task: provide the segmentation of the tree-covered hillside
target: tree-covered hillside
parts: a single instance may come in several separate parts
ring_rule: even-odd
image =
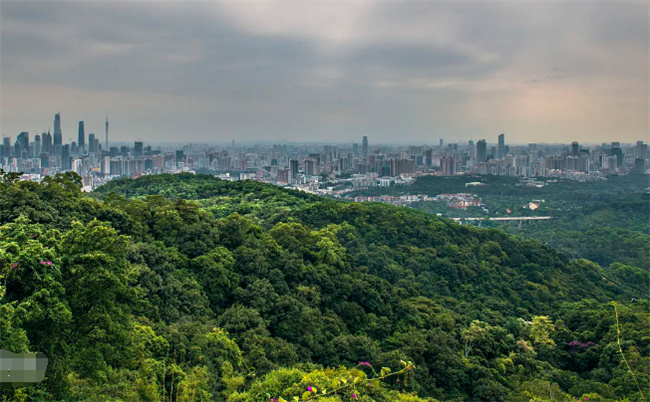
[[[605,268],[586,260],[574,260],[539,243],[512,238],[500,230],[465,227],[420,211],[377,204],[342,203],[254,182],[227,182],[205,175],[180,174],[116,180],[88,196],[80,192],[74,174],[60,175],[42,183],[19,182],[5,173],[0,190],[0,347],[15,352],[44,352],[50,361],[44,382],[24,387],[0,386],[3,400],[212,400],[233,401],[308,400],[335,401],[506,400],[638,400],[650,384],[650,313],[646,295],[649,272],[620,264]],[[617,304],[620,327],[616,320],[613,302]]]
[[[650,183],[648,175],[610,176],[603,180],[583,182],[567,179],[539,178],[533,183],[524,183],[521,178],[508,176],[426,176],[420,177],[410,186],[403,186],[357,190],[349,196],[386,194],[399,195],[406,193],[434,196],[444,193],[472,193],[480,197],[486,208],[470,207],[466,210],[452,208],[441,202],[419,202],[411,204],[413,208],[448,217],[552,216],[551,220],[520,222],[479,221],[480,226],[499,228],[509,233],[535,240],[567,253],[576,258],[585,258],[606,266],[617,262],[650,271],[650,194],[648,190]],[[537,209],[531,210],[527,205],[537,199]],[[467,183],[482,183],[478,185],[465,186]]]

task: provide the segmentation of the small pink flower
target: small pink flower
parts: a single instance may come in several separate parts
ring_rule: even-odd
[[[13,263],[10,267],[9,269],[13,269],[17,267],[18,265],[18,263]]]
[[[45,265],[48,263],[45,261],[40,261],[40,264]]]
[[[353,399],[358,399],[357,395],[355,394],[357,393],[353,393],[352,396]]]
[[[307,391],[312,392],[313,392],[313,388],[310,386],[308,386],[307,389]]]
[[[52,265],[53,263],[51,261],[47,261],[47,265]]]

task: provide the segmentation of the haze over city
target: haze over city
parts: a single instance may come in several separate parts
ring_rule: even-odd
[[[148,2],[33,2],[3,1],[1,5],[1,133],[12,137],[25,130],[34,133],[51,130],[53,114],[61,111],[63,139],[75,138],[78,121],[84,120],[88,131],[101,133],[107,113],[111,120],[111,140],[224,142],[231,141],[357,141],[366,134],[376,143],[436,143],[441,137],[450,142],[492,137],[505,131],[511,143],[635,141],[648,138],[648,2],[423,2],[411,3],[373,2],[322,2],[306,4],[293,2],[217,3]]]

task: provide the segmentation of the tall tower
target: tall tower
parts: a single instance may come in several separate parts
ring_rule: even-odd
[[[3,156],[7,157],[8,159],[11,155],[11,141],[10,137],[3,137]]]
[[[498,157],[501,158],[505,157],[506,156],[505,147],[505,134],[503,133],[498,136]]]
[[[94,133],[89,133],[88,138],[88,149],[89,153],[92,152],[97,152],[97,150],[95,148],[95,143],[96,141]]]
[[[368,138],[367,136],[363,136],[362,143],[362,157],[367,157],[368,155]]]
[[[54,133],[53,137],[54,145],[61,145],[62,143],[62,139],[61,122],[60,113],[56,113],[55,115],[54,126]]]
[[[487,144],[485,139],[482,139],[477,142],[476,148],[477,160],[480,163],[486,162],[487,158]]]
[[[85,147],[85,132],[84,121],[79,121],[78,135],[78,139],[77,146],[83,151]]]
[[[62,142],[61,120],[60,113],[55,114],[54,126],[53,141],[54,155],[61,156]]]
[[[48,132],[43,134],[42,139],[42,152],[49,154],[53,154],[53,149],[52,136],[48,129]]]
[[[108,118],[106,115],[105,130],[105,151],[108,151],[109,149],[109,141],[108,137],[109,123]]]

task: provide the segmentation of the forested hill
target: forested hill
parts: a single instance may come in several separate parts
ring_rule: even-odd
[[[535,240],[567,253],[576,258],[585,258],[606,266],[613,264],[622,264],[650,270],[650,210],[649,175],[610,175],[599,180],[582,182],[566,178],[523,178],[496,175],[420,176],[409,186],[361,188],[347,194],[346,197],[365,196],[419,194],[433,197],[443,194],[463,193],[470,192],[480,198],[483,207],[469,207],[465,210],[451,207],[444,202],[419,201],[409,204],[413,208],[448,217],[458,217],[550,216],[554,219],[527,222],[489,221],[473,221],[480,226],[498,228],[515,235]],[[537,200],[534,209],[530,209],[529,202]]]
[[[461,226],[422,212],[380,204],[342,203],[255,182],[228,182],[204,175],[163,175],[113,181],[89,196],[80,192],[75,174],[58,175],[41,183],[19,182],[5,173],[0,180],[0,347],[16,352],[39,351],[50,358],[45,382],[33,386],[0,389],[4,398],[44,399],[201,400],[255,401],[286,400],[354,401],[483,400],[589,400],[640,400],[649,383],[650,362],[648,271],[618,264],[606,269],[586,260],[573,260],[540,244],[516,239],[501,232]],[[615,311],[612,301],[617,302],[624,362],[619,351]]]

